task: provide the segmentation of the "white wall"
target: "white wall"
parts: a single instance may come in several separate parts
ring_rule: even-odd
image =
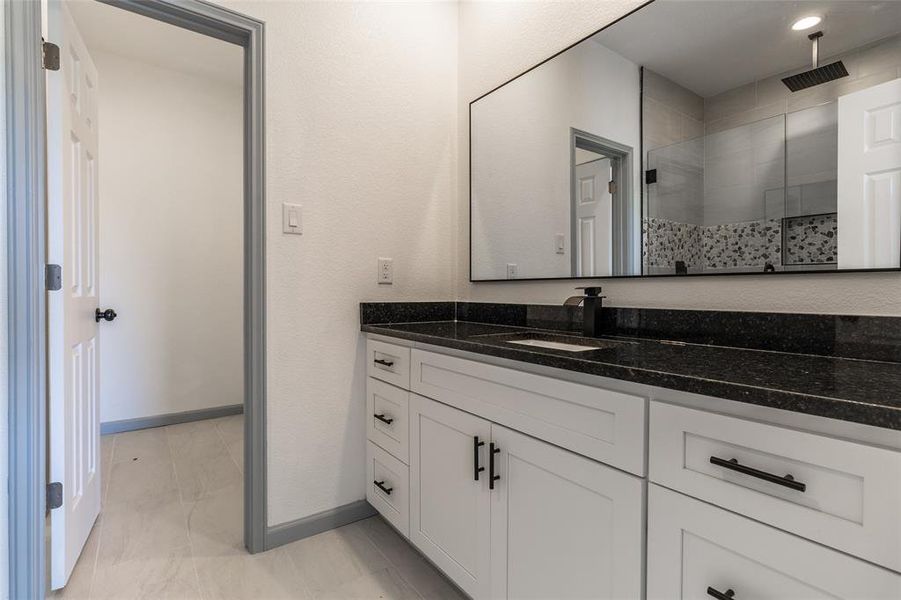
[[[266,72],[267,294],[269,523],[279,524],[362,499],[365,492],[364,344],[359,329],[360,300],[435,300],[453,297],[453,239],[452,212],[455,198],[457,6],[452,3],[293,2],[222,2],[228,7],[266,21]],[[304,235],[284,236],[281,231],[281,202],[303,203]],[[394,258],[394,286],[376,284],[377,257]]]
[[[471,284],[468,280],[469,249],[468,216],[468,105],[470,101],[641,4],[632,0],[611,0],[603,2],[469,2],[460,4],[459,23],[459,139],[456,265],[457,297],[461,300],[558,303],[571,294],[574,282],[551,282]],[[843,274],[721,277],[668,280],[607,280],[603,285],[610,304],[620,306],[888,315],[901,315],[901,277],[897,273]]]
[[[100,297],[103,308],[113,307],[120,315],[113,323],[101,322],[101,423],[243,403],[243,178],[243,103],[241,86],[116,55],[91,51],[99,72]],[[231,54],[234,70],[242,70],[242,54],[239,48],[223,43],[223,51]]]
[[[473,199],[473,240],[478,252],[473,263],[473,277],[480,279],[505,279],[507,263],[518,264],[518,277],[568,277],[571,273],[571,250],[570,127],[626,145],[634,149],[633,165],[638,163],[640,139],[640,86],[638,65],[597,43],[590,40],[544,64],[472,105]],[[556,253],[555,238],[559,233],[565,237],[565,253]],[[637,199],[639,187],[638,167],[634,166],[632,187]],[[604,73],[603,79],[590,73]]]

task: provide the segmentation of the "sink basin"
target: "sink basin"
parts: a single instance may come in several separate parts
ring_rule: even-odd
[[[635,341],[604,338],[597,338],[585,337],[574,334],[569,335],[545,331],[527,332],[520,331],[507,333],[492,333],[480,334],[472,336],[506,344],[578,353],[599,350],[622,348],[624,344],[635,344]]]
[[[539,347],[543,348],[573,352],[581,352],[597,350],[599,346],[589,346],[562,342],[537,339],[523,339],[521,340],[510,340],[505,343],[527,346]]]

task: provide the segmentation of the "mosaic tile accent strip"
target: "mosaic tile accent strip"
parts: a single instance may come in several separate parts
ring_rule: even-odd
[[[684,260],[692,272],[716,269],[731,269],[743,267],[763,269],[768,262],[778,268],[781,264],[782,240],[782,225],[779,219],[771,219],[705,226],[682,223],[656,218],[646,218],[643,224],[643,260],[645,267],[675,269],[675,261]]]
[[[781,222],[775,219],[768,219],[744,222],[713,225],[703,227],[703,252],[705,269],[713,269],[743,267],[758,267],[762,269],[766,263],[781,265]]]
[[[702,228],[697,224],[681,223],[665,219],[653,218],[648,218],[643,221],[643,229],[642,233],[644,265],[652,267],[674,267],[676,261],[684,261],[690,269],[697,270],[703,267],[702,254]]]
[[[784,230],[783,241],[785,250],[783,258],[786,265],[804,265],[835,264],[837,260],[837,213],[828,214],[785,218],[782,224]]]

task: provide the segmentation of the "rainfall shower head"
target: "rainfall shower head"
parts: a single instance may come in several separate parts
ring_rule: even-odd
[[[819,40],[823,35],[822,30],[809,35],[808,37],[812,42],[812,56],[813,68],[789,77],[783,78],[782,82],[789,88],[791,92],[795,92],[838,79],[849,75],[848,71],[841,60],[819,67],[818,66],[818,50]]]

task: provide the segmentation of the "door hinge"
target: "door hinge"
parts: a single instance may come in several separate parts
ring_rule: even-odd
[[[653,184],[657,182],[657,169],[650,169],[645,171],[645,184]]]
[[[61,482],[54,482],[47,485],[47,497],[46,501],[48,509],[49,510],[60,508],[63,504],[63,487]]]
[[[45,271],[45,286],[48,291],[57,291],[61,289],[62,283],[61,266],[56,264],[47,264]]]
[[[45,70],[56,71],[60,70],[60,50],[58,45],[43,40],[42,49],[42,65]]]
[[[616,185],[615,181],[609,181],[608,184],[608,193],[612,195],[616,193]]]

